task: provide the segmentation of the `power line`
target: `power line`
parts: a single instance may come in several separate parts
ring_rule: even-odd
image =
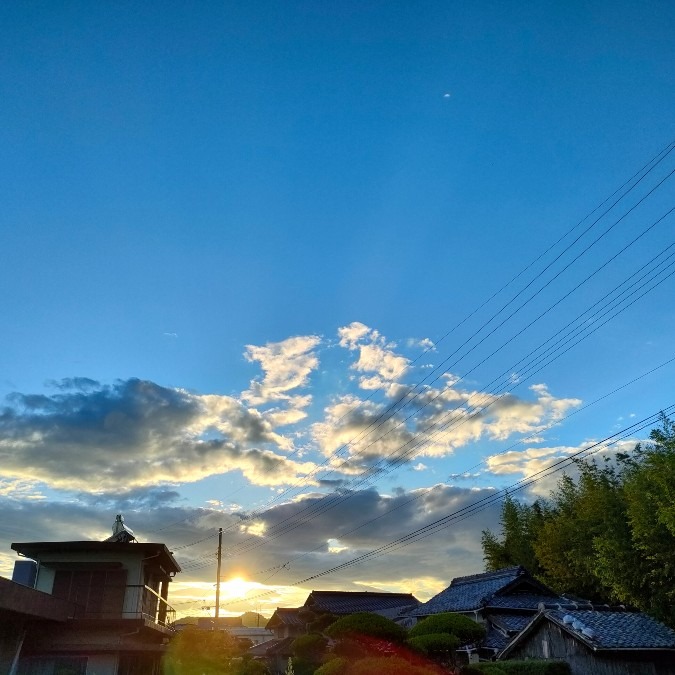
[[[546,271],[568,251],[623,199],[667,157],[675,147],[675,142],[672,142],[667,145],[620,187],[578,223],[544,251],[507,283],[485,301],[475,310],[442,337],[436,344],[438,344],[474,315],[483,307],[496,297],[542,259],[560,243],[568,237],[582,224],[600,210],[626,187],[630,186],[616,199],[579,235],[560,253],[556,256],[554,260],[546,265],[543,271],[538,276],[534,278],[485,323],[481,327],[472,337],[476,336],[486,327],[517,298],[534,283],[534,281]],[[377,428],[417,397],[414,396],[400,408],[396,408],[397,405],[410,396],[411,392],[407,392],[402,398],[392,404],[375,419],[371,423],[367,428],[363,430],[353,439],[344,444],[310,473],[298,481],[292,486],[277,494],[264,505],[244,518],[244,521],[253,519],[270,508],[270,506],[279,501],[293,490],[297,490],[303,486],[308,484],[311,478],[320,468],[339,456],[340,452],[359,440],[363,435],[372,433],[370,430],[373,425]],[[439,368],[436,368],[422,380],[414,386],[413,390],[422,385]],[[467,344],[471,339],[471,337],[457,349],[440,366],[444,365],[463,346]],[[202,539],[176,548],[178,550],[201,543]],[[224,531],[228,531],[242,523],[237,523],[230,526]],[[657,188],[653,188],[638,204],[642,201]],[[475,345],[472,349],[460,358],[463,358],[479,345]],[[519,307],[518,311],[534,297],[533,295],[528,301]],[[366,401],[373,396],[375,392],[371,392]],[[347,411],[340,419],[342,419],[351,412]],[[365,401],[362,401],[352,409],[355,409]],[[516,313],[514,312],[506,319],[508,320]],[[496,329],[493,329],[488,336],[493,334]],[[538,291],[537,296],[546,286]],[[561,270],[555,278],[565,270]],[[439,375],[432,383],[439,379]],[[416,358],[421,358],[423,354]],[[505,322],[502,322],[498,328]],[[332,468],[330,472],[335,471]],[[427,349],[424,353],[428,353]],[[391,411],[391,415],[387,416]],[[484,339],[479,344],[483,343]]]

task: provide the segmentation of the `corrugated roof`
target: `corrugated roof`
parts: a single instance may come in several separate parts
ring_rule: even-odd
[[[358,612],[375,612],[415,606],[420,602],[411,594],[376,592],[320,591],[312,591],[305,602],[305,607],[338,615],[348,614]]]

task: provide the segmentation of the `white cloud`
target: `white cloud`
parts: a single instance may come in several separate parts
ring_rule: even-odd
[[[358,350],[359,354],[358,358],[351,368],[360,372],[373,373],[381,380],[388,382],[395,380],[402,376],[408,368],[409,360],[393,351],[394,345],[388,344],[383,336],[377,331],[359,322],[354,322],[348,326],[338,329],[339,345],[353,351]],[[360,380],[362,388],[373,389],[379,381],[372,377],[365,377]]]
[[[321,341],[320,337],[311,335],[292,337],[282,341],[261,346],[246,345],[245,357],[248,361],[259,363],[264,373],[263,379],[253,379],[248,391],[242,393],[242,399],[251,405],[261,405],[278,400],[291,400],[297,404],[301,401],[296,397],[289,397],[288,392],[306,385],[312,371],[318,367],[319,361],[314,351]]]
[[[591,440],[578,446],[528,447],[522,450],[513,450],[488,457],[486,463],[489,472],[496,475],[512,476],[514,481],[536,479],[535,483],[527,491],[537,496],[548,496],[555,487],[563,472],[574,477],[578,475],[578,469],[574,463],[568,460],[573,456],[586,449],[592,448],[592,454],[582,454],[592,460],[603,461],[605,457],[613,458],[617,452],[631,452],[637,441],[631,440],[618,443],[608,447],[593,448],[594,444]]]

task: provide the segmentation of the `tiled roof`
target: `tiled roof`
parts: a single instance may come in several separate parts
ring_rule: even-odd
[[[485,601],[520,577],[526,575],[529,579],[529,574],[523,567],[511,567],[491,572],[456,578],[452,580],[450,586],[427,602],[420,605],[411,613],[415,616],[424,616],[444,612],[468,611],[478,609],[484,606]]]
[[[486,637],[481,641],[480,646],[484,648],[493,649],[497,651],[500,651],[505,648],[512,638],[506,635],[502,632],[491,626],[487,630]]]
[[[377,612],[415,606],[420,602],[411,594],[394,593],[360,592],[312,591],[305,602],[305,607],[338,615],[348,614],[358,612]]]
[[[282,656],[290,655],[290,645],[296,638],[288,637],[290,638],[274,639],[263,642],[250,648],[246,653],[251,656],[256,657],[269,657],[278,654]]]
[[[493,623],[499,628],[510,633],[521,632],[533,619],[533,615],[529,614],[491,614],[488,617],[489,622]]]
[[[533,614],[505,614],[491,613],[487,616],[488,621],[486,637],[480,643],[481,647],[500,651],[506,647],[509,642],[513,639],[514,635],[521,632],[533,619]]]
[[[675,631],[645,614],[636,612],[606,610],[552,609],[545,611],[545,615],[578,639],[594,649],[675,649]],[[575,629],[573,621],[578,622]],[[586,627],[586,633],[581,632]],[[570,617],[565,621],[565,616]]]
[[[491,608],[502,608],[525,609],[537,610],[541,603],[563,602],[568,602],[565,598],[552,595],[547,595],[540,593],[517,592],[507,593],[502,594],[496,594],[487,600],[487,606]]]
[[[300,618],[300,614],[303,608],[277,608],[265,627],[271,629],[277,626],[281,625],[301,627],[305,627],[306,621]]]

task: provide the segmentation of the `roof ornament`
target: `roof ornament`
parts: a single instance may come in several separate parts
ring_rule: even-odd
[[[112,542],[129,543],[136,540],[133,531],[124,524],[124,520],[121,514],[118,514],[112,528],[113,535],[106,539],[107,542]]]

